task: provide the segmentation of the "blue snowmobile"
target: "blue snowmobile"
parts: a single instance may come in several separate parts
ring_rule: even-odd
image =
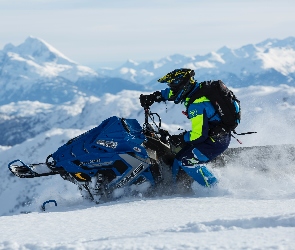
[[[77,185],[83,197],[98,203],[113,200],[116,192],[129,195],[141,193],[146,196],[192,192],[191,185],[195,179],[181,168],[175,177],[172,173],[172,165],[175,155],[181,148],[175,148],[169,143],[170,135],[166,130],[161,128],[161,117],[157,114],[145,109],[145,120],[142,127],[136,119],[125,119],[114,116],[105,120],[98,126],[70,140],[46,158],[45,163],[32,164],[28,165],[19,160],[12,161],[8,165],[11,172],[16,176],[22,178],[31,178],[54,175],[59,175],[64,179]],[[270,145],[265,146],[229,148],[220,156],[209,163],[214,167],[225,167],[228,163],[242,165],[249,168],[253,168],[253,163],[251,159],[245,161],[245,156],[255,157],[255,168],[260,171],[267,172],[269,167],[267,161],[277,161],[283,159],[282,166],[288,162],[291,167],[295,159],[295,145]],[[44,203],[42,209],[45,210],[45,204],[49,202],[56,202],[52,199]]]
[[[149,109],[145,109],[145,121],[142,128],[136,119],[126,119],[114,116],[105,120],[98,126],[70,140],[62,146],[55,152],[48,156],[45,163],[32,164],[28,165],[19,160],[12,161],[8,166],[10,171],[15,175],[21,178],[32,178],[59,174],[63,179],[71,182],[77,185],[83,197],[95,201],[96,203],[113,199],[114,190],[120,190],[124,192],[143,192],[148,195],[161,192],[167,194],[171,193],[174,186],[171,167],[176,153],[181,149],[175,148],[169,143],[170,134],[165,130],[161,128],[161,117],[156,113],[152,113]],[[177,180],[185,190],[190,190],[193,179],[183,171],[179,171]]]

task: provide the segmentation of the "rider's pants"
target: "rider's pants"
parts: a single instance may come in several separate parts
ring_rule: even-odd
[[[215,139],[209,138],[203,142],[197,144],[189,143],[183,148],[179,152],[176,156],[173,163],[172,170],[172,174],[175,181],[178,173],[181,168],[190,176],[197,182],[202,186],[209,187],[217,183],[216,177],[208,170],[206,166],[201,164],[206,163],[215,158],[227,149],[229,145],[231,136],[229,134],[214,140]]]

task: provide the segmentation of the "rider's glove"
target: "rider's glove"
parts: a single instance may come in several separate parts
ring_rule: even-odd
[[[184,138],[184,134],[180,134],[178,135],[174,135],[170,136],[170,143],[176,147],[183,147],[185,143]]]
[[[149,95],[143,95],[141,94],[140,96],[140,100],[141,106],[145,108],[149,108],[154,102],[161,102],[163,99],[162,95],[160,91],[157,91]]]

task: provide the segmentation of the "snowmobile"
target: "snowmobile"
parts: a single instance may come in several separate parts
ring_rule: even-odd
[[[178,150],[169,143],[170,134],[165,130],[161,128],[161,117],[156,113],[152,113],[149,109],[145,109],[145,120],[142,127],[136,119],[127,119],[114,116],[105,120],[98,126],[72,139],[57,149],[57,151],[49,155],[44,163],[32,164],[28,165],[19,159],[11,162],[8,165],[9,170],[16,176],[22,178],[31,178],[54,175],[60,175],[63,179],[71,182],[77,185],[83,197],[91,200],[97,203],[112,199],[114,192],[118,190],[124,190],[128,189],[135,192],[142,189],[139,187],[146,187],[147,192],[151,192],[159,186],[167,185],[168,179],[163,177],[163,173],[171,170],[171,166],[175,155]],[[166,174],[167,177],[172,174]]]
[[[175,155],[181,148],[175,148],[169,141],[171,135],[165,130],[161,128],[161,117],[156,113],[152,113],[149,109],[145,109],[145,120],[142,127],[136,119],[127,119],[114,116],[105,120],[98,126],[70,140],[47,157],[45,163],[32,164],[28,165],[18,159],[9,163],[7,168],[16,176],[22,178],[31,178],[54,175],[59,175],[64,179],[77,185],[83,197],[98,203],[113,200],[114,195],[133,193],[151,195],[181,193],[190,192],[193,178],[180,169],[175,182],[172,177],[172,165]],[[265,172],[268,168],[268,161],[276,161],[284,155],[282,164],[286,164],[286,158],[293,164],[295,160],[295,145],[274,145],[270,146],[230,148],[210,162],[212,168],[219,167],[224,167],[229,164],[238,165],[253,168],[253,161],[244,160],[249,155],[255,158],[255,167]]]

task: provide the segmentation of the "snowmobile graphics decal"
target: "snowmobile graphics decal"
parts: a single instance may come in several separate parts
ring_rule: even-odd
[[[114,149],[117,147],[118,143],[118,142],[111,141],[101,140],[97,140],[96,142],[97,144],[102,146],[107,147]]]
[[[127,183],[132,179],[138,175],[144,168],[143,164],[141,163],[136,169],[131,172],[131,174],[125,177],[118,183],[117,183],[116,187],[117,185],[117,188],[119,188],[123,186]]]
[[[90,164],[94,167],[96,167],[105,166],[112,165],[113,163],[113,161],[107,161],[109,162],[105,162]]]
[[[82,166],[93,167],[108,166],[113,164],[115,162],[113,161],[101,162],[101,160],[99,159],[94,159],[96,160],[91,160],[83,162],[77,161],[78,160],[73,161],[73,163],[81,167]]]
[[[138,147],[134,147],[133,150],[137,152],[141,152],[141,149]]]
[[[123,187],[126,184],[131,182],[131,181],[148,167],[149,167],[149,163],[145,162],[142,162],[142,159],[140,160],[130,155],[126,154],[120,154],[119,156],[128,163],[128,164],[132,166],[132,168],[116,185],[117,188]]]
[[[77,181],[81,181],[85,182],[86,181],[90,181],[91,179],[92,178],[88,175],[84,173],[79,172],[74,174],[72,174],[75,178]]]
[[[87,179],[83,177],[84,175],[84,173],[82,177],[82,173],[77,173],[74,175],[78,178],[80,179],[78,180],[86,181]]]

